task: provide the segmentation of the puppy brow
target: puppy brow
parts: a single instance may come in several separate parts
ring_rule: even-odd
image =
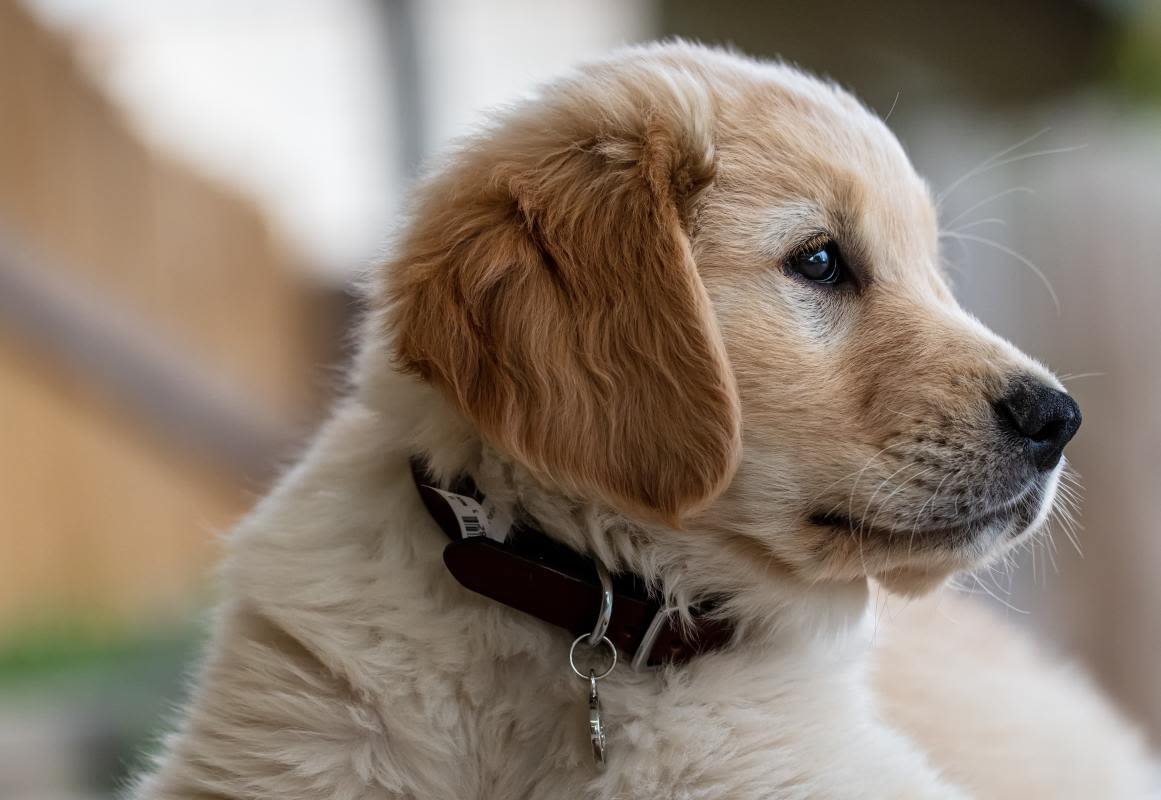
[[[787,257],[798,247],[813,237],[829,234],[826,224],[827,215],[823,209],[812,203],[801,202],[777,206],[766,209],[761,218],[763,223],[759,228],[756,245],[758,250],[772,259]]]

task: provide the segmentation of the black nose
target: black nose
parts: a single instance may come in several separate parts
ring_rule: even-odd
[[[1064,447],[1073,437],[1082,422],[1080,409],[1074,400],[1065,393],[1030,379],[1021,379],[1012,384],[1005,395],[994,406],[1002,426],[1020,437],[1032,462],[1041,470],[1051,470],[1059,461]]]

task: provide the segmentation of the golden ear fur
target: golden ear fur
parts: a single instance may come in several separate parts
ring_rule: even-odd
[[[680,517],[712,500],[732,477],[740,450],[738,397],[706,292],[696,270],[685,228],[696,195],[713,177],[712,139],[694,128],[710,119],[692,80],[687,87],[673,76],[605,77],[598,72],[557,86],[457,154],[448,167],[422,190],[412,224],[389,271],[390,315],[397,364],[442,388],[489,442],[541,476],[570,491],[598,498],[619,509],[679,524]]]

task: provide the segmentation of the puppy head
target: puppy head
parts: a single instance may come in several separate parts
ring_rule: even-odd
[[[874,576],[901,590],[915,590],[1000,552],[1043,520],[1055,489],[1062,447],[1079,423],[1079,414],[1049,374],[958,308],[939,269],[936,216],[926,188],[885,126],[843,92],[781,65],[760,64],[702,48],[670,45],[626,52],[550,86],[461,149],[422,190],[389,278],[389,320],[397,364],[440,387],[488,442],[552,487],[611,506],[627,515],[742,540],[753,557],[775,561],[810,581]]]

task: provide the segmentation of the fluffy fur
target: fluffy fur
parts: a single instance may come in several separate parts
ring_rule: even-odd
[[[1044,521],[1059,471],[1030,480],[1013,466],[990,405],[1014,375],[1054,383],[1052,375],[958,309],[937,267],[936,217],[926,189],[883,124],[842,91],[788,68],[680,44],[629,50],[559,80],[460,147],[420,190],[393,259],[369,284],[370,313],[352,391],[302,459],[230,538],[225,601],[194,695],[137,798],[907,798],[1144,796],[1149,764],[1139,739],[1082,680],[1041,660],[1004,629],[966,608],[966,622],[905,614],[878,627],[867,612],[869,579],[915,594],[1013,547]],[[593,770],[584,731],[584,685],[567,670],[568,635],[461,589],[442,567],[443,535],[427,516],[411,484],[406,456],[423,452],[441,476],[467,471],[493,500],[616,570],[635,570],[681,611],[708,594],[728,596],[722,610],[740,623],[736,643],[682,667],[638,674],[621,667],[601,684],[611,755],[606,773]],[[780,266],[822,235],[839,243],[857,277],[844,287],[821,291]]]

